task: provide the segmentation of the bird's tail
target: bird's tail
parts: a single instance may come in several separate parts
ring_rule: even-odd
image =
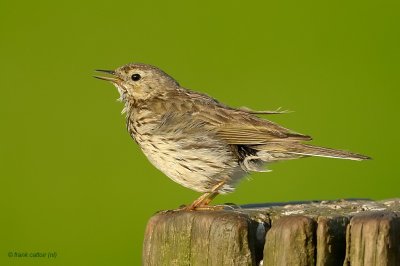
[[[328,148],[316,146],[296,142],[294,143],[272,143],[264,145],[260,145],[253,148],[261,152],[260,155],[265,152],[276,159],[293,159],[305,156],[312,156],[333,158],[355,160],[359,161],[371,159],[370,157],[363,155],[346,151]]]
[[[290,148],[287,152],[294,154],[308,156],[312,156],[323,157],[343,159],[356,160],[358,161],[371,159],[370,157],[363,155],[347,151],[340,150],[322,147],[310,145],[308,144],[297,143],[297,144]]]

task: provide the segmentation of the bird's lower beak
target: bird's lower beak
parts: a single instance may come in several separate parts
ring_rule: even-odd
[[[115,83],[119,81],[120,81],[120,80],[116,74],[115,71],[111,70],[95,70],[95,71],[103,73],[106,73],[112,75],[111,77],[107,76],[92,76],[95,78],[108,81]]]

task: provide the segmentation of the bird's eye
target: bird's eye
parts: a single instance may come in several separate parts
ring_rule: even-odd
[[[131,78],[133,81],[137,81],[141,79],[141,78],[140,74],[133,74],[131,77]]]

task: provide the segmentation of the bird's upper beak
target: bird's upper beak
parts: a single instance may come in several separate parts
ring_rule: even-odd
[[[121,81],[121,79],[117,76],[115,71],[111,70],[94,70],[98,72],[110,74],[112,76],[92,76],[98,79],[109,81],[115,83],[119,81]]]

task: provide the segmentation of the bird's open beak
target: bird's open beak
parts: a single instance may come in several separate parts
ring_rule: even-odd
[[[95,78],[108,81],[115,83],[119,81],[120,81],[120,80],[116,74],[115,71],[111,70],[95,70],[95,71],[103,73],[106,73],[112,75],[111,77],[107,76],[92,76]]]

